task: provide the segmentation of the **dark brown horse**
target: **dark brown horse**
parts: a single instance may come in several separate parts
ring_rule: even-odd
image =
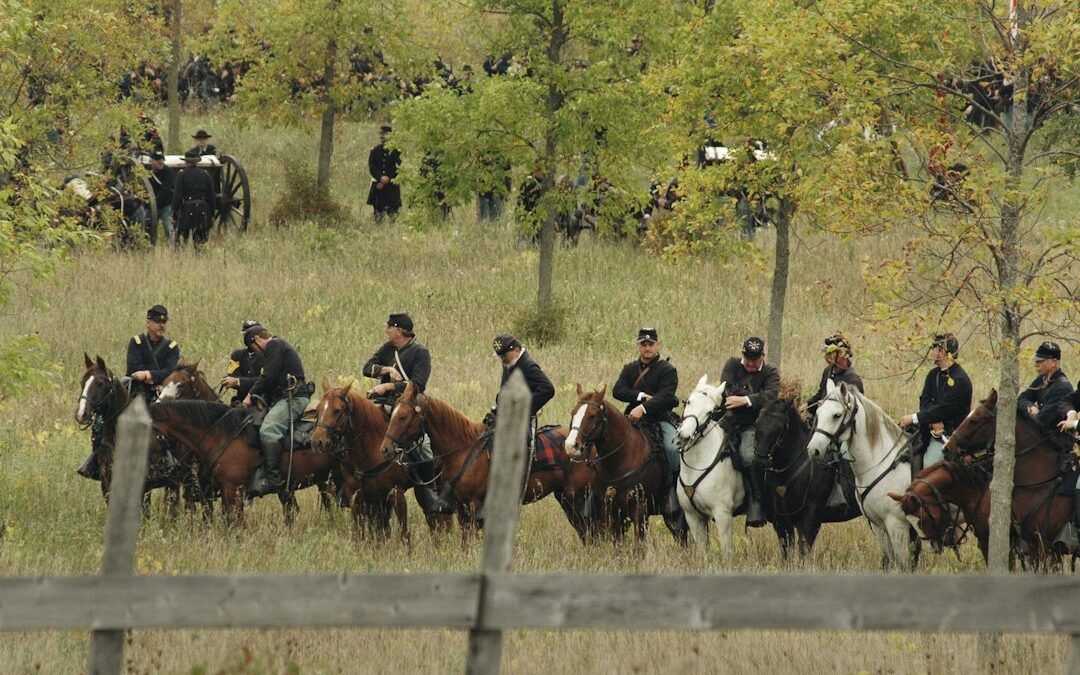
[[[93,359],[84,353],[85,370],[80,379],[80,395],[75,416],[78,423],[85,428],[91,429],[98,456],[101,478],[100,485],[103,496],[107,502],[111,484],[111,473],[116,437],[117,419],[129,403],[130,397],[127,389],[121,380],[110,371],[100,355]]]
[[[220,403],[197,401],[162,401],[150,406],[151,417],[161,431],[192,450],[198,458],[202,478],[210,487],[210,495],[220,491],[226,520],[230,524],[242,519],[244,489],[261,460],[261,453],[251,443],[252,411],[242,408],[232,408]],[[293,501],[292,492],[313,485],[325,484],[329,477],[332,463],[328,455],[300,447],[293,455],[291,469],[289,453],[283,451],[279,469],[282,476],[290,476],[289,484],[278,494],[285,510],[286,524],[291,523],[296,511],[289,506]]]
[[[1051,545],[1056,535],[1072,516],[1072,495],[1060,495],[1059,490],[1065,475],[1061,468],[1061,453],[1054,441],[1056,430],[1047,431],[1025,411],[1017,410],[1015,436],[1016,457],[1012,506],[1014,553],[1030,559],[1036,569],[1060,567],[1061,556],[1052,550]],[[976,457],[993,449],[995,437],[997,392],[993,391],[957,428],[945,448],[947,457]],[[976,533],[989,531],[989,470],[983,479],[987,482],[985,496],[980,496],[987,506],[965,510],[965,515]],[[907,499],[912,511],[907,515],[921,522],[934,516],[915,500]],[[913,484],[906,492],[892,498],[901,500],[920,485]],[[939,479],[932,483],[938,490]]]
[[[948,545],[956,546],[954,535],[958,525],[952,506],[959,507],[976,537],[985,562],[988,555],[991,467],[992,455],[983,455],[978,458],[970,457],[960,461],[949,460],[938,462],[921,470],[903,494],[889,493],[890,497],[898,501],[921,537],[929,543],[934,551],[939,553]]]
[[[478,525],[477,516],[486,496],[490,459],[486,444],[488,437],[482,424],[473,422],[448,404],[421,393],[410,382],[395,404],[382,445],[384,458],[397,458],[427,434],[431,442],[439,490],[445,499],[455,507],[462,531],[463,542],[467,543]],[[565,461],[550,469],[530,472],[526,478],[522,501],[527,504],[554,493],[571,523],[582,539],[588,535],[589,525],[583,514],[591,493],[592,471],[585,466]],[[557,431],[565,437],[565,428]]]
[[[317,452],[327,453],[337,462],[343,478],[343,489],[347,501],[350,505],[358,533],[385,539],[389,536],[391,514],[397,517],[400,539],[408,545],[409,539],[405,493],[411,486],[407,470],[401,463],[384,457],[379,451],[388,425],[383,409],[358,392],[351,391],[352,384],[342,388],[333,388],[323,379],[324,395],[316,407],[317,419],[312,445]],[[448,525],[449,517],[431,513],[427,520],[434,530]]]
[[[662,454],[650,452],[647,439],[617,408],[605,399],[606,387],[587,393],[578,383],[577,390],[579,400],[572,411],[571,422],[565,445],[567,452],[572,459],[581,460],[596,471],[594,487],[602,498],[604,523],[610,536],[617,542],[624,537],[627,520],[634,526],[638,542],[644,541],[649,515],[662,515],[661,507],[669,492],[669,469]],[[665,523],[682,545],[686,546],[688,532],[685,527],[679,528],[665,519]]]

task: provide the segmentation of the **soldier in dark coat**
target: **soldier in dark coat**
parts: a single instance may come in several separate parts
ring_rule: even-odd
[[[172,204],[172,209],[176,227],[176,240],[178,245],[182,237],[185,243],[190,235],[194,245],[197,249],[207,240],[214,211],[215,195],[213,181],[208,172],[197,166],[201,158],[194,150],[190,150],[184,155],[185,167],[176,178]]]
[[[369,171],[372,178],[367,201],[373,208],[376,222],[381,222],[386,215],[395,218],[402,205],[400,187],[395,181],[401,163],[400,150],[390,149],[385,145],[392,130],[391,126],[381,126],[379,133],[379,142],[370,152],[368,161]]]
[[[203,129],[199,129],[192,137],[197,144],[187,152],[194,152],[199,156],[217,156],[217,150],[215,146],[209,143],[209,139],[213,137]]]
[[[857,388],[859,392],[864,393],[864,386],[860,376],[856,372],[851,362],[853,355],[853,350],[848,342],[840,332],[825,338],[823,351],[827,365],[823,370],[817,392],[801,406],[800,413],[814,414],[820,401],[825,398],[827,391],[827,384],[830,380],[835,384],[846,383],[850,386]]]
[[[1038,347],[1034,357],[1034,364],[1038,374],[1026,390],[1021,393],[1018,399],[1018,409],[1033,416],[1046,431],[1057,431],[1060,423],[1065,421],[1072,406],[1073,387],[1060,366],[1061,349],[1057,343],[1046,341]],[[1054,438],[1062,452],[1072,451],[1073,438],[1066,434],[1057,434]]]
[[[149,404],[156,398],[157,392],[156,388],[175,369],[181,353],[178,344],[165,336],[165,330],[168,319],[167,309],[161,305],[155,305],[147,311],[146,332],[131,338],[127,347],[126,368],[126,375],[131,378],[131,390],[133,394],[141,394]]]
[[[391,313],[385,325],[387,340],[364,365],[362,371],[365,376],[378,379],[379,383],[368,392],[368,397],[382,405],[388,413],[408,384],[412,383],[418,392],[425,391],[431,372],[431,356],[427,348],[416,340],[413,321],[407,313]],[[421,441],[405,454],[417,501],[426,513],[452,513],[453,509],[439,499],[432,488],[436,481],[430,440],[425,434]]]
[[[725,383],[725,414],[721,421],[727,435],[736,447],[749,488],[750,498],[746,514],[748,527],[762,527],[766,521],[763,497],[765,493],[765,472],[768,465],[768,457],[757,455],[755,451],[754,425],[760,411],[768,402],[778,397],[780,384],[780,374],[776,368],[765,362],[765,344],[763,338],[749,337],[743,342],[742,357],[729,358],[722,369],[721,381]]]
[[[919,412],[901,417],[900,426],[905,427],[913,424],[918,426],[918,435],[912,447],[913,470],[917,472],[921,468],[942,460],[945,440],[941,437],[950,435],[970,412],[973,390],[971,381],[962,367],[955,361],[958,355],[959,342],[953,333],[936,334],[928,355],[936,366],[927,373],[921,394]]]
[[[503,368],[500,383],[500,391],[515,370],[522,372],[531,395],[530,415],[532,419],[531,427],[535,427],[535,418],[546,403],[554,397],[555,391],[554,386],[538,364],[531,357],[517,339],[513,335],[504,334],[496,337],[493,342],[494,354],[502,360]],[[492,409],[493,414],[497,412],[497,399]]]
[[[661,358],[658,331],[653,327],[641,327],[637,333],[638,358],[625,365],[612,390],[615,399],[627,403],[624,413],[632,422],[656,428],[659,432],[670,469],[671,479],[667,498],[661,506],[664,515],[672,522],[683,518],[676,492],[677,477],[680,469],[679,453],[674,441],[676,430],[673,411],[678,405],[678,370],[666,359]]]
[[[244,342],[244,347],[235,350],[231,353],[226,375],[221,379],[220,386],[236,390],[231,403],[235,406],[241,404],[261,372],[262,366],[262,356],[254,349],[254,333],[249,335],[248,330],[254,327],[262,327],[258,321],[250,320],[245,320],[242,325],[242,334]]]
[[[153,151],[150,156],[151,176],[150,180],[154,193],[158,219],[164,229],[167,241],[172,241],[173,236],[172,215],[172,205],[176,175],[176,171],[164,164],[165,156],[161,151]],[[151,244],[156,244],[157,238],[157,223],[148,223]]]

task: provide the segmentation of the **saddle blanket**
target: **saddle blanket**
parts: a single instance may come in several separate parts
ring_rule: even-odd
[[[565,435],[559,432],[559,428],[555,426],[540,428],[536,435],[534,444],[535,452],[532,464],[532,471],[548,470],[564,465],[569,461],[564,448]]]

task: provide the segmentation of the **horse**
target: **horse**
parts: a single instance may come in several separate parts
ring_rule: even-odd
[[[200,362],[196,361],[191,363],[181,360],[172,372],[164,379],[157,400],[198,400],[214,402],[220,402],[220,398],[206,379],[205,375],[198,367]]]
[[[948,544],[958,551],[959,544],[953,536],[959,524],[952,506],[958,507],[975,535],[984,560],[988,559],[990,492],[989,488],[992,475],[992,454],[969,461],[944,460],[925,468],[918,473],[903,494],[890,492],[888,496],[897,501],[922,540],[927,541],[934,552],[941,553]]]
[[[254,443],[253,411],[214,402],[177,400],[157,402],[150,406],[151,418],[162,432],[174,438],[194,452],[200,464],[200,480],[209,486],[209,494],[220,491],[226,521],[229,525],[242,521],[245,486],[261,461],[261,453]],[[281,453],[280,473],[290,478],[278,495],[284,509],[286,525],[291,524],[295,516],[293,491],[313,485],[324,485],[329,478],[332,461],[328,455],[300,447],[290,459],[289,452]]]
[[[1030,557],[1036,569],[1058,568],[1061,563],[1061,555],[1050,547],[1056,535],[1072,518],[1073,494],[1061,495],[1059,490],[1066,476],[1061,465],[1061,450],[1052,442],[1058,431],[1045,429],[1026,411],[1018,408],[1016,417],[1014,484],[1012,498],[1012,515],[1014,536],[1013,557]],[[998,399],[996,390],[992,390],[989,396],[972,411],[956,429],[946,445],[946,453],[951,456],[970,456],[981,451],[992,453],[996,435],[996,407]],[[977,530],[989,530],[989,489],[987,489],[987,507],[972,514],[968,521]]]
[[[485,431],[485,426],[470,420],[448,404],[418,391],[413,383],[409,383],[393,407],[381,448],[384,458],[400,460],[405,451],[421,441],[425,433],[429,437],[434,455],[434,467],[442,497],[454,506],[462,532],[463,543],[467,544],[476,528],[480,526],[479,511],[485,500],[490,466],[490,456],[486,449],[491,434]],[[560,457],[551,469],[538,471],[530,467],[524,483],[522,503],[528,504],[554,493],[571,524],[584,542],[590,532],[590,522],[583,514],[591,494],[592,472],[589,468]],[[567,435],[564,427],[552,431],[560,440]]]
[[[627,520],[632,524],[639,544],[644,541],[649,515],[662,515],[661,506],[668,497],[669,470],[663,452],[651,452],[646,436],[605,398],[606,386],[597,391],[586,392],[577,384],[578,401],[571,412],[571,422],[565,443],[566,452],[572,460],[581,460],[595,470],[594,486],[603,498],[603,521],[614,542],[623,540]],[[682,546],[687,544],[687,531],[665,517],[665,523]]]
[[[101,478],[100,482],[102,494],[107,503],[111,484],[113,452],[115,446],[117,419],[126,408],[130,400],[129,392],[121,379],[113,374],[99,355],[93,360],[84,352],[85,369],[80,379],[80,395],[75,415],[76,422],[83,428],[92,428],[92,437],[96,436],[98,442],[97,450]]]
[[[709,542],[708,523],[710,519],[716,522],[720,547],[725,555],[732,553],[732,520],[743,506],[746,494],[743,481],[731,458],[732,450],[726,438],[726,432],[718,423],[724,411],[724,398],[725,382],[715,386],[708,385],[708,374],[702,376],[684,404],[683,416],[676,433],[676,442],[680,449],[680,466],[678,498],[695,544],[702,553],[707,552]]]
[[[916,537],[912,549],[912,528],[900,505],[888,496],[888,492],[903,491],[911,482],[910,456],[904,451],[910,444],[910,438],[879,406],[853,387],[828,381],[826,395],[819,403],[811,436],[807,448],[812,458],[820,464],[830,462],[832,454],[839,453],[841,442],[848,442],[859,504],[878,540],[883,555],[882,568],[913,570],[917,564],[921,541]]]
[[[768,457],[767,482],[768,496],[772,502],[767,512],[779,539],[782,557],[787,559],[796,534],[800,558],[806,558],[812,549],[822,523],[845,522],[859,517],[861,512],[851,492],[851,475],[841,477],[836,467],[824,468],[812,461],[806,449],[811,433],[810,429],[804,421],[794,400],[781,398],[769,402],[762,408],[755,425],[755,441],[757,454]],[[830,499],[838,489],[842,491],[843,503],[835,506],[829,506]]]
[[[407,470],[401,463],[383,457],[379,450],[387,428],[387,421],[383,410],[365,396],[351,390],[352,383],[343,388],[333,388],[325,378],[322,383],[324,394],[316,407],[317,419],[311,446],[318,452],[327,453],[337,462],[343,477],[342,489],[351,508],[357,532],[369,534],[381,539],[389,538],[391,514],[397,517],[400,540],[408,546],[409,539],[405,493],[411,484]],[[443,524],[438,514],[429,514],[428,519],[433,531]]]

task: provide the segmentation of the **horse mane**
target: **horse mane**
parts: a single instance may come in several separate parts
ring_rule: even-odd
[[[184,359],[180,359],[177,364],[174,370],[185,370],[193,376],[199,372],[197,369],[198,362],[190,362]]]
[[[354,414],[359,416],[363,429],[370,429],[381,428],[385,429],[386,423],[381,408],[375,404],[363,394],[357,391],[350,390],[347,395],[350,401]]]
[[[446,433],[464,437],[475,438],[478,434],[482,425],[475,422],[447,403],[427,395],[416,396],[416,401],[421,401],[426,405],[429,417],[435,417],[439,419]]]
[[[798,406],[795,405],[797,399],[793,398],[782,398],[776,399],[776,403],[770,405],[780,404],[784,406],[789,421],[795,423],[798,430],[805,434],[810,432],[810,427],[799,412]]]
[[[986,470],[981,462],[968,462],[945,460],[939,464],[935,464],[924,468],[917,473],[915,477],[925,479],[940,470],[946,471],[958,485],[980,489],[988,485],[992,476],[991,472]]]
[[[152,418],[159,419],[165,413],[175,414],[183,418],[195,426],[208,429],[212,427],[226,434],[237,435],[244,429],[250,416],[250,412],[245,409],[231,407],[222,403],[194,400],[172,400],[157,402],[150,407]]]
[[[891,427],[900,431],[898,426],[894,425],[890,427],[892,421],[882,408],[855,388],[849,388],[856,400],[866,412],[866,429],[869,443],[873,446],[877,445],[883,436],[892,436],[892,440],[896,440],[897,434],[888,434]]]

